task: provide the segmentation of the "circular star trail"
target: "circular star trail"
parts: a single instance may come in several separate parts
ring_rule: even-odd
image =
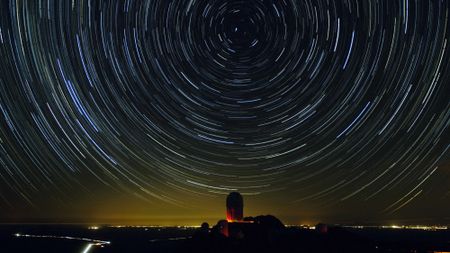
[[[95,197],[98,187],[136,196],[155,204],[162,202],[189,207],[189,199],[221,197],[230,191],[239,191],[246,195],[281,196],[294,206],[312,202],[332,204],[357,200],[380,211],[396,212],[426,194],[433,186],[429,182],[438,175],[448,175],[450,97],[449,2],[440,0],[352,1],[237,0],[223,1],[130,0],[126,1],[11,1],[0,2],[0,206],[12,208],[23,205],[41,206],[34,200],[38,195],[56,202],[65,202],[84,194]],[[440,188],[443,196],[449,189],[445,186]]]

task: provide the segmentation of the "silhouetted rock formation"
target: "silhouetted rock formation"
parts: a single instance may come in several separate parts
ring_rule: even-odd
[[[243,198],[238,192],[233,192],[228,195],[226,202],[227,220],[219,220],[216,225],[212,227],[211,231],[206,237],[205,234],[210,228],[204,223],[200,229],[195,233],[188,249],[192,252],[262,252],[269,247],[273,246],[285,229],[284,225],[279,219],[272,215],[264,215],[253,217],[249,217],[243,218]]]
[[[375,243],[354,233],[339,227],[330,227],[324,224],[318,224],[315,230],[304,228],[286,228],[280,220],[272,215],[264,215],[253,217],[248,217],[242,218],[243,210],[243,199],[241,195],[235,192],[230,194],[227,199],[227,220],[220,220],[210,231],[208,223],[203,223],[201,227],[193,236],[192,240],[187,241],[183,248],[178,252],[193,252],[236,253],[243,252],[247,253],[256,252],[260,253],[269,252],[274,252],[278,253],[287,252],[314,252],[318,253],[323,252],[362,252],[366,253],[377,252],[381,252]]]
[[[283,229],[286,227],[284,225],[279,219],[272,215],[259,215],[261,216],[251,217],[246,217],[245,216],[244,221],[251,222],[261,225],[261,227],[267,230],[278,230]]]
[[[207,222],[203,222],[205,223],[202,223],[200,228],[194,233],[193,238],[198,240],[202,240],[207,239],[210,233],[209,224]]]
[[[386,252],[378,250],[374,242],[339,227],[329,227],[326,234],[309,229],[292,227],[288,228],[281,228],[278,226],[266,226],[255,223],[228,223],[228,228],[231,234],[232,229],[241,232],[243,236],[231,236],[227,237],[220,233],[220,229],[212,229],[209,238],[202,240],[190,240],[182,252],[218,252],[247,253],[256,252],[260,253],[269,252],[279,253],[288,252],[312,252],[316,253],[327,252],[347,252],[345,253],[360,252],[368,253],[375,252]]]
[[[321,223],[320,223],[316,225],[315,228],[316,231],[321,234],[325,234],[328,233],[328,225]]]

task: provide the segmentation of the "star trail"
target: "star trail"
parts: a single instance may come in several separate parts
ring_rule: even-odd
[[[3,214],[16,212],[28,217],[59,207],[67,206],[75,212],[82,211],[76,207],[107,199],[117,206],[129,204],[146,206],[154,214],[164,215],[165,206],[182,212],[221,200],[231,191],[237,191],[261,204],[255,209],[271,212],[271,205],[283,203],[291,214],[306,215],[307,206],[325,216],[323,209],[348,217],[363,207],[371,211],[370,218],[388,217],[424,209],[424,205],[438,205],[442,212],[450,212],[449,124],[450,120],[450,2],[446,0],[368,0],[364,1],[300,0],[171,0],[65,1],[49,0],[17,1],[0,1],[0,209]],[[428,214],[416,214],[412,217],[425,218]],[[120,201],[114,201],[115,196],[122,196]]]

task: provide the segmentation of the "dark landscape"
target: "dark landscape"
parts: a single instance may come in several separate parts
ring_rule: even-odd
[[[425,252],[450,252],[450,230],[443,230],[429,231],[413,229],[375,228],[352,228],[334,227],[329,229],[328,233],[323,234],[313,229],[298,227],[289,227],[272,235],[271,240],[261,241],[236,241],[224,239],[212,243],[212,239],[204,239],[192,238],[199,229],[192,227],[125,227],[101,226],[96,229],[90,229],[86,226],[78,225],[27,225],[0,225],[0,252],[8,253],[17,252],[72,252],[81,253],[90,252],[94,253],[109,252],[381,252]],[[89,243],[78,240],[41,238],[16,237],[17,233],[32,235],[70,236],[80,238],[86,238],[110,242],[110,244],[100,245],[95,245],[88,251],[84,251]]]

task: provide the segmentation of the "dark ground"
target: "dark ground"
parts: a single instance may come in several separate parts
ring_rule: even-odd
[[[98,230],[88,230],[86,226],[36,225],[2,225],[0,229],[0,253],[21,252],[83,252],[89,242],[62,239],[15,237],[15,233],[38,235],[45,235],[68,236],[93,239],[107,241],[111,241],[110,245],[92,247],[89,252],[93,253],[124,252],[257,252],[397,252],[417,252],[450,251],[450,230],[434,231],[406,230],[392,229],[360,229],[330,228],[326,234],[320,234],[313,230],[291,227],[284,230],[272,232],[269,236],[259,236],[254,238],[232,239],[210,236],[189,238],[196,233],[196,229],[190,228],[123,228],[103,227]]]

